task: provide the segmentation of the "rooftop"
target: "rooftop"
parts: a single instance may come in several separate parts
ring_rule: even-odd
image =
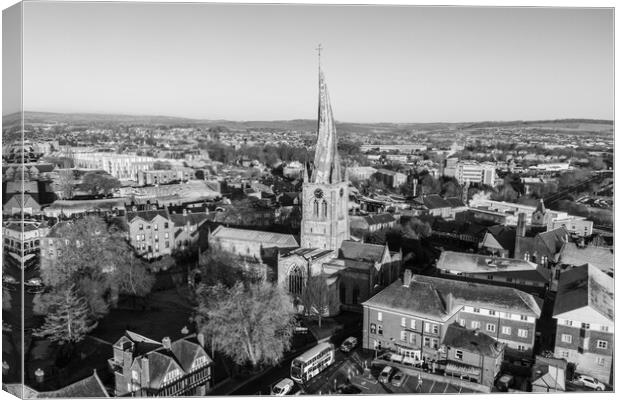
[[[567,271],[561,274],[559,279],[558,288],[553,313],[554,317],[571,311],[586,307],[590,307],[610,321],[614,321],[614,280],[609,276],[594,266],[585,265]]]
[[[258,242],[262,244],[269,244],[278,247],[300,247],[293,235],[289,234],[283,234],[265,231],[231,228],[221,225],[213,231],[211,235],[215,238],[222,239],[229,239],[241,241],[245,241]]]
[[[477,330],[470,330],[456,323],[453,323],[447,328],[443,342],[446,346],[454,348],[466,350],[473,353],[491,357],[497,357],[502,351],[505,345],[501,343],[484,333]]]

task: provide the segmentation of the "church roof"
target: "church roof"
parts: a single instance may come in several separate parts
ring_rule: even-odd
[[[362,261],[367,261],[380,262],[383,257],[385,246],[376,244],[364,243],[349,241],[343,241],[340,248],[339,254],[339,258]]]
[[[278,247],[288,248],[299,247],[299,245],[293,235],[289,234],[284,234],[264,231],[232,228],[226,227],[220,224],[212,233],[212,237],[219,239],[227,239],[241,241],[259,242],[264,245],[266,244]]]
[[[312,173],[311,182],[316,183],[328,184],[342,182],[342,178],[341,169],[337,146],[337,138],[336,127],[333,115],[328,91],[323,72],[319,68],[319,99],[318,122],[318,133],[317,144],[315,152],[314,163],[315,167]]]

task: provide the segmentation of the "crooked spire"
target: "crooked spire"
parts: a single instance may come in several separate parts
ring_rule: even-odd
[[[318,118],[318,135],[317,144],[315,152],[314,167],[312,174],[311,182],[328,184],[342,182],[342,178],[340,162],[337,147],[337,136],[335,122],[333,117],[331,105],[328,91],[323,72],[319,65],[319,95]]]

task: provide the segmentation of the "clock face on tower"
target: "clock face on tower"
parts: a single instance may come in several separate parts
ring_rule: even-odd
[[[320,189],[316,189],[314,193],[315,197],[320,199],[321,198],[323,197],[323,191],[319,188]]]

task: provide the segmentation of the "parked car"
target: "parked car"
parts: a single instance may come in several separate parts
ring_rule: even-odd
[[[288,378],[284,378],[275,385],[273,387],[271,391],[271,395],[279,396],[283,396],[291,392],[295,383],[292,380]]]
[[[382,383],[388,383],[395,371],[393,367],[389,366],[386,366],[381,372],[379,376],[378,381]]]
[[[592,389],[599,390],[601,391],[606,389],[604,384],[596,379],[590,376],[586,375],[579,375],[576,380],[579,384],[583,384],[586,387],[588,387]]]
[[[341,351],[345,352],[349,352],[354,349],[357,345],[357,338],[353,337],[348,337],[341,345],[340,347]]]
[[[2,276],[2,280],[4,283],[11,284],[16,284],[18,283],[16,279],[12,276],[11,275],[3,274]]]
[[[25,285],[30,286],[42,286],[42,282],[41,278],[36,278],[36,277],[28,280],[25,284]]]
[[[404,381],[405,375],[403,371],[397,370],[399,371],[396,371],[392,378],[391,383],[392,385],[396,387],[400,387],[403,383]]]

